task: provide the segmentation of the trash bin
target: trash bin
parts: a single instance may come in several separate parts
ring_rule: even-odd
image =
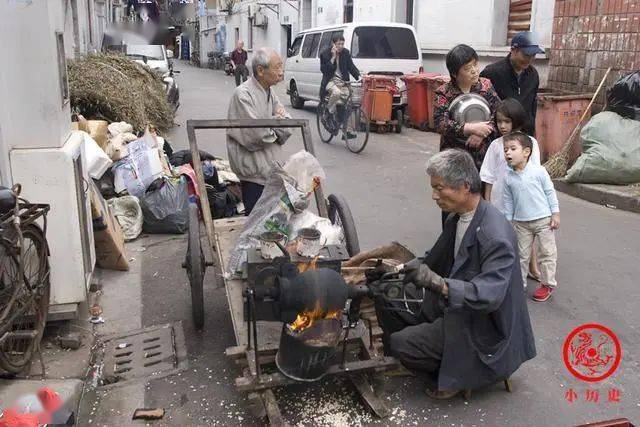
[[[542,162],[546,161],[551,156],[561,150],[573,130],[578,123],[581,116],[587,107],[593,95],[592,93],[575,93],[554,91],[554,92],[539,93],[537,99],[538,104],[535,127],[535,137],[539,144]],[[579,157],[582,151],[582,147],[579,137],[577,137],[568,160],[570,165]],[[586,116],[584,124],[590,119],[590,111]]]
[[[370,89],[365,92],[364,105],[365,111],[369,118],[369,120],[378,124],[385,124],[391,120],[392,112],[393,97],[390,91],[385,88],[373,88],[375,89]]]
[[[396,79],[394,76],[380,75],[365,75],[363,78],[363,108],[372,122],[386,122],[391,121],[393,101],[393,96],[397,91]]]
[[[424,131],[427,130],[429,124],[427,119],[429,118],[427,105],[428,75],[426,74],[408,74],[402,77],[402,78],[406,85],[408,102],[407,109],[409,117],[408,121],[411,126]],[[430,76],[433,77],[437,76],[437,74]]]
[[[434,118],[435,104],[435,91],[441,86],[446,83],[450,81],[450,77],[443,75],[438,75],[434,76],[427,76],[427,110],[429,127],[431,130],[435,130],[435,122]]]
[[[365,92],[369,89],[388,89],[393,95],[397,90],[396,76],[382,75],[369,74],[364,76],[363,77],[363,88]]]

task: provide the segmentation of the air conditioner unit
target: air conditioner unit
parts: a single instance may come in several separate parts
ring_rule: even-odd
[[[264,14],[259,12],[255,14],[253,21],[253,25],[257,27],[266,27],[268,24],[268,17]]]
[[[22,196],[32,202],[51,204],[51,209],[47,218],[47,238],[50,250],[51,282],[50,319],[61,319],[73,317],[77,312],[77,305],[86,299],[86,294],[95,265],[95,252],[89,194],[90,177],[87,170],[83,140],[80,132],[72,132],[62,147],[58,148],[28,149],[15,149],[10,152],[10,159],[13,182],[22,184]]]

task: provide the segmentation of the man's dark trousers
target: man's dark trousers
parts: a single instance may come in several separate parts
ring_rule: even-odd
[[[259,184],[247,181],[241,181],[241,187],[243,202],[245,210],[245,215],[248,216],[261,196],[265,186]]]
[[[407,369],[424,375],[430,386],[437,387],[437,379],[443,352],[444,344],[443,312],[438,303],[438,297],[430,291],[425,290],[422,309],[414,304],[408,305],[416,314],[396,310],[406,310],[405,303],[388,302],[379,297],[374,301],[378,320],[383,331],[384,354],[396,357]],[[421,290],[407,290],[406,298],[421,299],[423,294]]]
[[[237,86],[244,82],[248,79],[248,70],[245,64],[237,64],[234,73],[236,85]]]

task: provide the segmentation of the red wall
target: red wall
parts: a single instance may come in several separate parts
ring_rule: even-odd
[[[608,67],[612,66],[612,71],[607,82],[608,86],[621,75],[640,69],[640,0],[556,0],[555,6],[553,32],[549,77],[549,86],[553,88],[581,92],[594,92]]]

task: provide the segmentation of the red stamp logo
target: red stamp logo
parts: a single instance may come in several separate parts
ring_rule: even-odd
[[[608,328],[600,324],[592,323],[582,325],[574,329],[565,339],[563,349],[563,358],[566,368],[578,379],[588,382],[597,382],[606,379],[616,371],[620,363],[622,355],[621,345],[616,335]]]

